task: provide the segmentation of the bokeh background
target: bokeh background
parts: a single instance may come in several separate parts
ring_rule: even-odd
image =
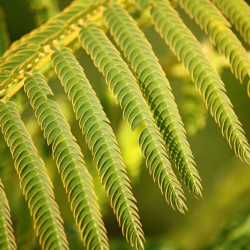
[[[189,211],[184,215],[172,210],[165,201],[158,188],[153,182],[148,173],[137,142],[137,135],[131,132],[128,126],[122,119],[122,114],[112,95],[108,90],[102,77],[83,50],[77,50],[76,55],[100,99],[117,137],[133,187],[133,192],[138,202],[138,206],[143,227],[147,240],[146,249],[233,249],[250,249],[250,168],[235,157],[214,121],[208,113],[202,100],[182,66],[150,25],[139,19],[141,25],[148,39],[151,43],[171,84],[178,106],[186,128],[188,137],[202,180],[204,190],[202,199],[198,200],[193,197],[186,191],[187,203]],[[33,228],[31,219],[25,202],[19,187],[19,183],[10,154],[1,135],[0,140],[1,159],[0,164],[0,172],[10,204],[16,239],[19,249],[40,249]],[[54,185],[56,198],[65,223],[65,228],[71,249],[82,249],[82,244],[71,214],[66,196],[54,162],[51,156],[51,150],[47,145],[34,118],[34,114],[22,90],[13,99],[17,103],[27,127],[46,164],[50,176]],[[122,236],[105,194],[98,179],[91,155],[80,132],[69,102],[57,78],[50,71],[45,75],[50,78],[49,83],[55,94],[55,98],[62,108],[83,151],[88,168],[94,178],[104,220],[110,241],[111,249],[131,249]],[[247,138],[250,139],[250,104],[246,92],[246,86],[242,86],[231,73],[228,65],[224,58],[218,54],[204,33],[183,11],[177,8],[184,21],[200,41],[205,52],[221,76],[234,107],[235,111],[243,125]],[[29,7],[32,0],[0,0],[0,5],[4,12],[10,41],[13,42],[36,27],[38,22],[35,12]],[[58,2],[58,9],[62,9],[71,2],[66,0]],[[243,40],[243,45],[249,50]]]

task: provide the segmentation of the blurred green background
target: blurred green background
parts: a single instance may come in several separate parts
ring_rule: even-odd
[[[146,249],[250,249],[250,168],[237,159],[222,136],[219,128],[206,110],[205,106],[184,69],[151,26],[144,25],[143,29],[162,65],[171,84],[182,117],[188,134],[188,138],[201,176],[204,190],[202,199],[198,200],[185,191],[189,210],[185,216],[173,210],[164,200],[157,186],[149,175],[139,149],[137,141],[137,135],[131,132],[128,126],[122,119],[122,114],[113,97],[108,90],[103,79],[83,50],[77,50],[76,54],[103,105],[105,111],[117,136],[132,184],[134,194],[138,202],[138,206],[144,231],[147,239]],[[18,179],[10,155],[1,135],[0,152],[4,152],[0,162],[0,172],[10,204],[16,239],[19,249],[40,249],[37,242],[28,210],[20,189]],[[71,249],[82,249],[82,244],[71,214],[66,196],[54,162],[51,156],[51,150],[47,145],[34,118],[34,115],[24,93],[21,91],[13,98],[22,112],[22,117],[35,142],[43,158],[54,185],[56,198],[65,223],[65,228]],[[94,178],[104,220],[110,241],[111,249],[130,249],[122,235],[96,173],[92,158],[79,129],[70,105],[57,78],[52,73],[48,71],[49,83],[55,94],[55,98],[62,108],[83,151],[88,168]],[[227,63],[223,57],[218,54],[208,39],[195,23],[177,7],[183,19],[201,43],[204,51],[217,69],[225,84],[229,96],[234,106],[235,111],[243,125],[247,138],[250,138],[250,104],[246,92],[246,86],[242,86],[231,73]],[[4,11],[10,40],[12,42],[29,32],[37,26],[35,13],[29,7],[29,3],[33,0],[15,0],[7,1],[1,0],[0,5]],[[63,9],[70,1],[60,1],[59,9]],[[242,40],[243,45],[249,49]]]

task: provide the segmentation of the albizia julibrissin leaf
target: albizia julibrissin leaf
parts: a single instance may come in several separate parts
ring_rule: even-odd
[[[135,21],[132,18],[120,5],[116,4],[108,7],[104,13],[104,17],[113,36],[129,62],[139,81],[142,92],[150,107],[154,117],[161,132],[168,149],[169,155],[175,162],[175,164],[178,169],[182,179],[188,189],[197,196],[201,196],[201,191],[202,189],[198,172],[196,168],[190,146],[186,138],[185,130],[174,99],[169,81],[167,79],[153,51],[151,46],[142,32],[137,26]]]
[[[235,74],[236,78],[240,80],[241,83],[246,82],[249,84],[248,88],[250,88],[250,60],[245,49],[240,42],[236,36],[231,30],[227,20],[222,15],[216,7],[208,0],[201,0],[197,1],[189,0],[178,0],[178,2],[182,7],[199,25],[209,36],[211,40],[217,48],[220,53],[224,55],[229,62],[231,70]]]
[[[53,66],[69,99],[72,103],[73,109],[82,131],[86,136],[86,140],[91,151],[101,179],[110,200],[111,205],[124,234],[127,240],[138,249],[143,248],[144,236],[141,226],[137,208],[135,204],[136,201],[132,193],[130,183],[116,139],[111,127],[109,121],[104,112],[101,104],[84,73],[83,69],[75,58],[70,49],[61,47],[60,49],[56,49],[51,58]]]
[[[234,0],[210,0],[213,2],[220,8],[223,13],[230,21],[240,33],[246,42],[250,45],[250,8],[246,1],[242,0],[232,1]]]
[[[85,18],[95,10],[102,6],[104,0],[93,1],[79,0],[74,2],[57,15],[49,20],[48,22],[24,36],[20,39],[13,43],[0,59],[0,96],[5,94],[5,93],[11,86],[24,79],[24,72],[29,71],[40,63],[48,53],[50,47],[54,45],[54,42],[64,42],[68,39],[72,39],[71,35],[77,37],[76,28],[79,20]]]
[[[120,54],[108,39],[103,31],[98,28],[94,23],[87,22],[86,26],[81,28],[80,37],[80,41],[88,54],[90,55],[96,66],[105,78],[107,84],[115,96],[123,111],[123,116],[128,122],[132,130],[138,128],[140,131],[139,145],[146,160],[146,163],[150,173],[153,177],[154,181],[157,181],[160,189],[171,206],[176,208],[182,212],[184,212],[186,208],[184,201],[184,196],[180,184],[175,175],[168,160],[163,140],[150,111],[142,95],[135,79],[125,62],[121,58]]]
[[[68,244],[63,227],[63,221],[60,215],[59,210],[54,198],[53,187],[46,170],[43,160],[38,156],[36,147],[34,146],[33,142],[22,121],[14,103],[10,101],[5,101],[7,102],[0,101],[0,123],[1,129],[8,146],[9,146],[12,156],[14,160],[14,164],[20,180],[20,184],[34,222],[34,225],[39,242],[43,249],[69,249]]]
[[[95,193],[93,187],[93,181],[85,165],[80,148],[71,132],[70,127],[60,109],[58,105],[52,100],[48,99],[47,95],[54,95],[45,80],[43,75],[35,71],[32,75],[26,74],[24,89],[28,97],[35,112],[36,117],[40,126],[43,131],[44,136],[47,140],[48,145],[52,145],[52,153],[57,165],[64,186],[68,195],[69,202],[83,241],[87,249],[109,249],[107,236],[103,221],[102,222],[100,211]]]
[[[249,164],[250,164],[250,152],[249,145],[241,125],[233,110],[232,105],[226,94],[226,91],[223,83],[218,74],[204,54],[199,43],[194,36],[182,21],[177,12],[173,9],[168,1],[161,2],[163,1],[154,0],[150,7],[150,12],[154,25],[156,29],[170,47],[173,52],[177,55],[179,60],[183,62],[184,66],[190,74],[192,79],[203,98],[207,106],[215,120],[221,128],[223,136],[225,136],[237,156],[242,160]],[[143,5],[146,4],[142,0]]]
[[[11,250],[13,249],[17,249],[16,242],[13,231],[11,217],[9,204],[5,193],[3,184],[1,178],[0,181],[0,249],[7,249]]]

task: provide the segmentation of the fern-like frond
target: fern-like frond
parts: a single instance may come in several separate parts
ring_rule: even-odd
[[[32,56],[35,52],[37,47],[38,46],[32,43],[28,45],[23,49],[19,50],[14,53],[9,55],[7,59],[3,61],[3,62],[0,66],[1,69],[2,67],[2,71],[11,71],[15,68],[17,67],[28,58]]]
[[[42,74],[34,71],[33,75],[27,75],[27,79],[25,80],[24,89],[28,97],[35,112],[36,117],[40,126],[44,133],[44,136],[47,140],[48,145],[52,144],[52,153],[57,165],[62,181],[67,193],[75,219],[85,246],[89,249],[108,249],[108,242],[104,225],[101,216],[99,207],[97,203],[97,199],[93,187],[92,179],[84,163],[83,156],[74,136],[71,133],[69,125],[66,120],[59,107],[55,102],[47,98],[48,95],[53,95]]]
[[[9,249],[7,250],[17,249],[16,243],[13,231],[11,217],[9,204],[5,193],[4,191],[4,187],[2,182],[0,178],[0,249]]]
[[[39,62],[49,60],[49,58],[45,56],[51,51],[50,47],[59,42],[66,44],[77,38],[78,30],[77,24],[95,10],[102,6],[104,0],[97,1],[96,3],[87,3],[83,0],[79,0],[74,2],[61,13],[54,18],[50,19],[47,23],[22,38],[15,43],[13,43],[9,50],[6,52],[0,60],[0,72],[10,71],[12,73],[7,77],[2,77],[0,84],[0,93],[3,93],[14,84],[21,81],[24,77],[23,73],[29,71],[33,68],[40,67]]]
[[[184,196],[181,187],[173,171],[167,158],[167,154],[164,146],[164,142],[152,116],[146,103],[141,93],[134,77],[124,61],[122,59],[119,53],[106,36],[94,23],[87,22],[87,24],[80,33],[80,40],[87,53],[90,55],[96,66],[105,78],[108,86],[115,96],[123,111],[123,116],[128,122],[132,130],[137,128],[141,128],[141,132],[139,142],[141,149],[146,161],[150,174],[152,174],[154,181],[157,181],[160,189],[164,195],[166,199],[173,207],[177,207],[182,212],[184,212],[186,208],[184,201],[183,202]]]
[[[226,91],[224,85],[219,76],[200,48],[201,46],[194,36],[184,24],[180,18],[177,12],[173,9],[168,1],[165,2],[154,0],[150,11],[152,19],[156,29],[169,45],[171,49],[183,63],[185,67],[191,76],[197,88],[202,95],[207,106],[215,120],[222,129],[222,133],[227,139],[230,145],[234,150],[236,155],[242,160],[250,164],[250,151],[248,143],[240,123],[232,108],[232,105],[229,99],[225,93]]]
[[[166,143],[171,158],[175,160],[175,163],[181,175],[182,179],[189,190],[197,196],[201,196],[201,186],[199,174],[195,167],[195,164],[191,150],[185,134],[185,130],[174,99],[170,85],[153,51],[151,46],[132,18],[120,5],[116,4],[107,8],[108,9],[104,12],[104,16],[112,34],[124,53],[139,81],[143,93],[153,113],[154,117]]]
[[[4,12],[3,11],[1,7],[0,10],[0,56],[2,56],[2,54],[6,51],[9,46],[9,42],[10,43],[8,34],[7,30],[7,26],[5,20]]]
[[[243,0],[231,1],[233,0],[210,0],[213,2],[219,7],[225,16],[229,19],[231,23],[235,25],[235,27],[239,32],[245,41],[250,45],[250,8],[248,4]]]
[[[63,221],[60,215],[58,207],[55,201],[52,185],[47,173],[43,160],[38,156],[36,147],[34,145],[31,138],[26,129],[13,102],[9,101],[4,102],[0,100],[0,125],[6,141],[10,149],[18,175],[20,180],[20,184],[34,222],[36,233],[39,239],[39,242],[43,249],[68,249],[68,245],[65,233],[63,227]]]
[[[109,121],[104,112],[100,102],[85,75],[82,68],[71,52],[68,48],[55,49],[51,59],[53,66],[73,106],[73,109],[82,131],[86,136],[86,140],[91,151],[103,184],[110,200],[113,209],[123,233],[128,241],[138,249],[143,247],[144,235],[142,230],[137,208],[135,204],[135,199],[132,193],[130,183],[114,134],[110,126]]]
[[[62,40],[68,36],[74,29],[74,25],[78,23],[79,18],[84,18],[87,9],[87,14],[89,14],[103,4],[105,0],[101,0],[95,1],[77,0],[79,1],[74,1],[67,7],[63,11],[59,13],[54,17],[49,19],[45,24],[37,28],[31,32],[25,35],[20,39],[12,43],[10,49],[5,55],[9,55],[9,53],[13,54],[18,50],[25,48],[29,44],[36,44],[37,48],[41,43],[45,43],[46,40],[52,36],[55,35],[55,39]],[[64,30],[64,38],[57,35],[61,31]],[[79,10],[81,10],[81,13],[79,17]],[[77,14],[78,16],[76,19],[74,18]],[[67,27],[65,30],[63,28]],[[72,27],[69,26],[73,25]]]
[[[178,2],[187,13],[188,13],[190,17],[194,19],[210,38],[217,48],[219,52],[225,56],[229,62],[232,71],[242,84],[244,81],[249,82],[248,88],[250,88],[250,61],[246,51],[236,36],[229,27],[230,24],[227,24],[227,20],[222,16],[217,8],[208,0],[201,0],[197,1],[187,0],[178,0]]]
[[[41,0],[25,0],[28,2],[29,6],[30,9],[34,12],[36,23],[39,26],[44,23],[50,18],[55,16],[59,11],[58,1],[56,0],[51,0],[47,1]]]

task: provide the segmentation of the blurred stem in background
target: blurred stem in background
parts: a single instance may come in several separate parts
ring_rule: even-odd
[[[37,26],[39,26],[44,23],[51,17],[55,16],[59,11],[58,1],[56,0],[25,0],[28,4],[30,9],[34,14],[35,15],[35,19]]]
[[[2,56],[2,55],[9,46],[10,42],[7,30],[7,24],[6,26],[5,16],[3,11],[1,7],[0,8],[0,56]]]
[[[211,185],[209,189],[205,190],[203,199],[196,206],[191,208],[188,216],[183,218],[183,220],[179,226],[172,231],[168,238],[171,238],[173,242],[179,242],[178,247],[184,248],[189,245],[188,249],[204,249],[205,247],[212,248],[217,246],[225,246],[229,243],[233,244],[233,241],[242,236],[249,236],[250,228],[250,223],[243,220],[244,225],[236,225],[243,230],[230,234],[222,233],[228,225],[234,221],[236,215],[243,211],[242,215],[246,220],[250,213],[249,209],[250,204],[250,200],[248,199],[250,190],[249,177],[250,172],[249,168],[244,168],[235,158],[231,158],[222,165],[220,170],[211,181]],[[242,242],[242,245],[250,242],[249,238],[244,242]],[[242,167],[243,171],[238,171],[239,167]],[[178,240],[181,234],[181,241]],[[225,250],[229,248],[221,248]],[[237,249],[235,244],[234,249]]]

